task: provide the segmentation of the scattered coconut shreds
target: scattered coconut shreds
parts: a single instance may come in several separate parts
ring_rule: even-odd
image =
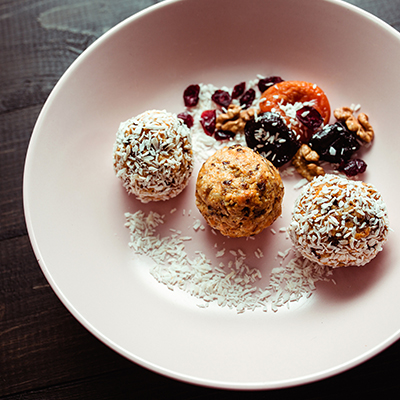
[[[259,259],[263,257],[264,257],[264,255],[261,249],[257,248],[255,252],[254,251],[255,256]]]
[[[200,220],[196,219],[194,223],[193,224],[193,228],[196,232],[197,231],[201,228],[202,225]]]
[[[278,256],[281,258],[280,262],[281,266],[285,260],[288,256],[291,250],[291,248],[288,248],[286,251],[282,252],[278,252]]]
[[[219,306],[233,308],[239,313],[260,308],[264,311],[270,309],[275,312],[285,304],[289,307],[288,302],[297,301],[304,297],[309,297],[315,289],[316,281],[329,281],[332,272],[329,268],[319,266],[303,258],[297,254],[284,266],[280,266],[273,269],[270,278],[269,284],[266,288],[256,287],[262,276],[258,269],[249,267],[245,262],[246,257],[241,250],[230,252],[234,258],[225,265],[221,263],[213,268],[212,262],[200,251],[195,251],[195,258],[190,258],[186,252],[184,243],[190,237],[182,237],[175,233],[170,236],[162,237],[157,233],[157,227],[164,223],[164,217],[155,212],[151,211],[147,214],[140,210],[132,214],[126,213],[126,226],[130,232],[130,240],[129,245],[136,254],[148,256],[154,261],[149,271],[157,281],[164,284],[170,289],[178,288],[203,301],[198,307],[207,307],[209,303],[214,302]],[[215,256],[220,257],[226,253],[224,249],[217,252]],[[262,251],[258,249],[258,258],[262,257]],[[287,256],[286,252],[282,252],[282,257]]]

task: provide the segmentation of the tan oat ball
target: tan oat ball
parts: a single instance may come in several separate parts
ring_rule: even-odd
[[[296,249],[306,258],[321,265],[333,267],[362,266],[369,262],[380,252],[389,232],[389,223],[386,206],[380,194],[372,185],[359,181],[355,181],[332,174],[327,174],[314,179],[303,188],[302,192],[295,202],[291,223],[288,229],[289,235]]]
[[[190,129],[174,114],[157,110],[149,110],[120,124],[116,137],[113,154],[113,161],[115,173],[121,180],[128,193],[134,194],[141,202],[146,203],[153,201],[163,201],[175,197],[186,187],[193,170],[194,163]]]
[[[256,235],[275,221],[281,213],[281,206],[284,194],[284,187],[278,171],[270,162],[249,148],[238,145],[233,145],[219,150],[204,163],[198,174],[196,185],[196,204],[199,210],[210,226],[220,231],[223,235],[231,237],[244,237]]]

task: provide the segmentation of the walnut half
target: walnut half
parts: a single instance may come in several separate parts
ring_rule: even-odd
[[[349,107],[342,107],[334,110],[334,115],[337,120],[345,123],[347,127],[350,131],[355,132],[360,139],[368,143],[372,141],[374,137],[374,131],[370,123],[367,115],[363,113],[360,113],[357,118],[353,114],[353,110]]]
[[[318,153],[314,151],[306,144],[302,144],[292,160],[293,165],[300,174],[300,175],[310,181],[315,177],[320,175],[324,175],[325,173],[324,169],[318,165],[319,157]]]
[[[243,130],[247,121],[251,120],[254,116],[255,111],[252,109],[242,110],[240,106],[231,104],[228,107],[227,112],[221,114],[217,116],[216,123],[216,129],[236,133]]]

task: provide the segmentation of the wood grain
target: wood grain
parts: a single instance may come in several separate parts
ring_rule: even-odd
[[[399,341],[371,360],[347,372],[313,384],[278,391],[243,393],[199,387],[170,379],[147,370],[127,360],[104,345],[75,320],[53,292],[42,273],[30,244],[24,219],[22,197],[23,168],[30,137],[41,108],[57,81],[80,53],[105,31],[132,14],[158,1],[148,0],[117,0],[110,2],[99,0],[1,0],[0,5],[0,265],[0,399],[14,400],[19,399],[109,399],[152,398],[156,399],[265,398],[277,399],[286,397],[330,399],[352,395],[378,394],[382,397],[400,387],[397,377],[399,371],[400,347]],[[349,2],[367,9],[400,31],[400,0],[353,0]]]

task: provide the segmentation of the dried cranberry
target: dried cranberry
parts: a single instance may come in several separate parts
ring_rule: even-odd
[[[339,163],[344,160],[347,160],[360,148],[360,144],[355,133],[348,130],[346,126],[340,122],[336,122],[336,123],[324,126],[321,130],[314,134],[311,139],[309,144],[311,148],[317,152],[322,160],[334,163]]]
[[[321,125],[323,122],[323,118],[319,112],[318,111],[318,110],[313,107],[309,106],[305,106],[296,112],[296,116],[299,121],[309,129],[313,131],[317,130]]]
[[[215,133],[216,121],[216,111],[214,110],[206,110],[202,112],[200,120],[203,129],[207,135],[211,136]]]
[[[185,107],[192,107],[197,105],[199,100],[200,86],[196,84],[195,84],[188,86],[185,90],[183,95]]]
[[[246,82],[242,82],[234,86],[232,93],[232,98],[235,99],[239,98],[244,92],[246,87]]]
[[[216,90],[212,96],[212,100],[217,104],[223,107],[228,107],[230,104],[232,100],[232,99],[229,93],[225,91],[221,90]]]
[[[235,133],[230,131],[226,131],[219,130],[215,131],[214,138],[219,141],[226,140],[233,138],[235,135]]]
[[[283,82],[283,80],[281,77],[277,76],[273,76],[269,77],[260,79],[258,83],[258,87],[261,92],[262,93],[270,87],[277,83]]]
[[[245,132],[246,142],[249,147],[258,152],[264,157],[271,161],[276,167],[280,167],[292,159],[301,145],[294,132],[289,129],[279,114],[270,112],[266,112],[253,120],[247,122],[245,126]]]
[[[190,128],[193,126],[194,122],[192,115],[187,112],[182,112],[177,115],[178,118],[182,119],[185,125],[189,128]]]
[[[245,107],[246,108],[250,107],[253,102],[255,98],[255,90],[251,88],[247,90],[240,99],[240,105]]]
[[[339,166],[339,170],[344,172],[347,176],[354,176],[361,173],[364,173],[367,167],[367,165],[363,160],[359,159],[351,159],[346,161],[342,161]]]

